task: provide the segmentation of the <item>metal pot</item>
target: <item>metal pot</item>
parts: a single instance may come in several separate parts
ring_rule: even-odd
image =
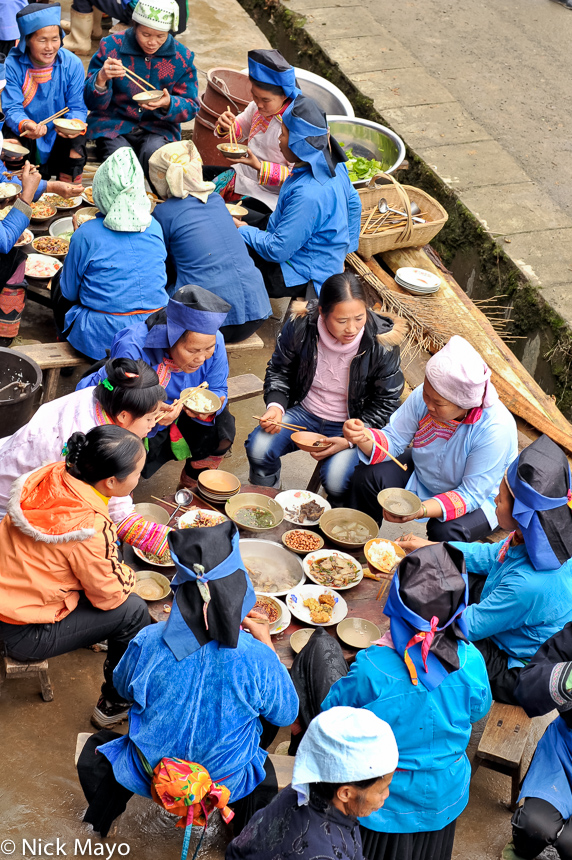
[[[384,173],[393,173],[405,159],[405,146],[401,138],[390,129],[379,124],[365,119],[339,116],[328,116],[328,123],[331,133],[336,140],[345,144],[345,149],[352,147],[354,156],[361,156],[367,159],[375,159],[383,163]],[[353,183],[356,188],[366,187],[371,180],[361,180]]]
[[[0,424],[0,433],[1,437],[10,436],[27,423],[39,406],[42,390],[42,370],[34,360],[14,349],[0,348],[0,390]]]

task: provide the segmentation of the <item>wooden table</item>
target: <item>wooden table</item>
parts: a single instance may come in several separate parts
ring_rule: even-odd
[[[382,614],[389,589],[389,583],[386,579],[380,582],[365,578],[355,587],[342,592],[348,607],[348,617],[357,617],[364,618],[375,623],[383,634],[389,627],[389,619]],[[290,647],[289,640],[292,633],[307,625],[293,617],[290,626],[283,632],[273,637],[273,642],[281,662],[289,669],[296,654]],[[263,539],[280,543],[282,535],[288,530],[296,527],[285,521],[274,529],[256,534],[239,527],[240,537]],[[150,615],[156,621],[166,621],[170,614],[164,610],[165,605],[172,606],[172,596],[162,600],[148,603]],[[147,566],[137,557],[130,546],[124,544],[124,560],[137,571],[143,569]],[[273,498],[277,495],[279,491],[267,488],[245,485],[241,488],[241,492],[258,492]],[[224,506],[211,506],[196,493],[192,507],[204,509],[214,509],[224,514]],[[350,663],[354,660],[358,650],[340,642],[345,657]],[[350,553],[362,564],[366,564],[362,551]],[[169,567],[160,571],[170,579],[175,573],[174,567]],[[330,635],[337,638],[336,625],[325,628]],[[325,539],[325,549],[340,549]],[[173,502],[174,495],[165,497],[165,502]],[[174,509],[165,504],[165,509],[172,513]],[[375,599],[381,590],[380,600]],[[154,567],[158,572],[160,567]]]

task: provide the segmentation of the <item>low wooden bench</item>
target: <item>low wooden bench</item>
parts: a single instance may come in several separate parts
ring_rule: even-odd
[[[228,387],[229,403],[237,402],[243,400],[259,395],[263,393],[263,381],[253,373],[247,373],[239,376],[228,378]]]
[[[248,338],[246,340],[230,344],[226,344],[226,352],[231,355],[238,352],[249,350],[256,350],[263,349],[264,343],[258,334],[254,333]]]
[[[85,359],[81,357],[69,343],[65,342],[43,344],[29,344],[16,347],[16,351],[24,354],[36,362],[42,370],[44,375],[44,390],[41,403],[52,401],[57,395],[60,374],[61,368],[74,367],[85,364]]]
[[[48,661],[31,662],[21,663],[7,656],[0,657],[0,690],[7,679],[11,678],[26,677],[37,676],[40,684],[42,700],[48,702],[53,700],[53,690],[48,673]]]
[[[521,707],[493,702],[484,731],[479,743],[472,768],[472,776],[480,765],[511,777],[511,798],[510,807],[513,812],[516,808],[522,776],[522,765],[525,749],[533,723]]]

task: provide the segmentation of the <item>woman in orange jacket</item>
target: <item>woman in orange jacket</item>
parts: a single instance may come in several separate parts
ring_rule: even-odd
[[[0,524],[0,555],[3,561],[0,573],[0,638],[8,655],[21,662],[42,660],[108,639],[108,655],[104,665],[104,684],[91,721],[101,729],[126,719],[128,705],[121,701],[113,685],[113,671],[131,640],[150,620],[146,604],[134,592],[135,573],[118,559],[116,528],[108,512],[109,498],[128,495],[136,487],[147,454],[140,439],[132,433],[115,425],[96,426],[86,434],[74,433],[67,442],[66,461],[48,465],[22,476],[14,482],[6,516]]]

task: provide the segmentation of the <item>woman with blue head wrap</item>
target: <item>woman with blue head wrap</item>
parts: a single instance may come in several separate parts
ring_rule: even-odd
[[[242,198],[243,205],[250,210],[247,223],[265,227],[269,215],[276,207],[280,187],[290,173],[293,164],[287,162],[279,147],[283,113],[301,91],[298,87],[294,69],[277,50],[253,50],[248,53],[248,70],[253,99],[243,112],[236,116],[229,110],[224,111],[218,119],[214,134],[222,140],[229,140],[229,132],[232,126],[237,140],[248,143],[248,156],[238,159],[231,169],[223,172],[218,171],[217,188],[226,201],[234,202]],[[210,177],[214,179],[212,168]]]
[[[285,159],[294,163],[294,169],[281,188],[276,208],[264,231],[236,222],[256,264],[262,272],[270,297],[311,295],[319,294],[323,282],[330,276],[343,272],[346,254],[357,249],[360,225],[361,202],[349,179],[344,155],[338,143],[330,136],[325,114],[313,99],[300,93],[283,113],[279,144]]]
[[[468,638],[475,643],[484,656],[495,701],[516,704],[515,689],[522,669],[542,644],[572,620],[572,500],[570,467],[564,453],[548,436],[543,435],[524,450],[510,465],[500,486],[496,500],[498,525],[511,533],[502,544],[450,543],[463,552],[471,583],[471,601],[464,615]],[[428,542],[410,535],[401,542],[408,552]]]
[[[84,73],[81,61],[62,46],[63,31],[60,26],[61,8],[59,3],[33,3],[18,11],[16,18],[20,39],[17,46],[12,48],[6,60],[6,85],[2,100],[7,124],[16,136],[23,136],[22,144],[31,150],[32,160],[36,161],[44,178],[49,179],[54,173],[62,183],[73,183],[80,191],[83,168],[86,160],[85,137],[87,110],[83,99]],[[42,121],[66,107],[69,109],[65,119],[77,121],[77,129],[62,130]],[[56,192],[68,197],[74,192],[72,187],[63,187]]]

